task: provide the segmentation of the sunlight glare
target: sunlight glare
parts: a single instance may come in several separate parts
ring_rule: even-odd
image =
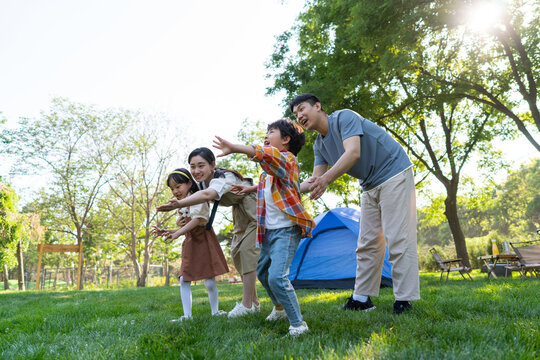
[[[467,18],[467,24],[474,32],[488,32],[495,27],[502,28],[503,26],[501,23],[504,11],[502,3],[499,1],[477,1],[470,9]]]

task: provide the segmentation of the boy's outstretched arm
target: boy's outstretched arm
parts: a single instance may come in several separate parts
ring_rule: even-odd
[[[250,157],[255,157],[255,150],[252,146],[248,145],[234,144],[218,136],[215,136],[213,147],[222,151],[222,153],[216,156],[221,157],[226,156],[232,153],[241,153],[246,155]]]
[[[215,147],[223,152],[217,156],[219,157],[228,155],[232,153],[241,153],[247,155],[250,159],[258,161],[261,165],[262,169],[270,175],[286,179],[288,171],[285,170],[292,166],[288,161],[286,157],[282,155],[278,149],[274,147],[263,147],[272,150],[262,151],[262,158],[256,159],[255,158],[258,153],[259,146],[234,144],[226,140],[216,136],[213,147]]]

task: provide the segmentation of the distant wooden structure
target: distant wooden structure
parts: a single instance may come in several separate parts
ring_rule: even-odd
[[[52,252],[75,252],[79,253],[79,261],[77,281],[77,289],[80,290],[82,289],[82,285],[81,281],[82,275],[82,263],[83,251],[82,242],[76,245],[54,244],[43,244],[45,243],[38,244],[39,255],[37,268],[36,283],[35,289],[39,291],[40,281],[40,274],[42,255],[43,253]]]

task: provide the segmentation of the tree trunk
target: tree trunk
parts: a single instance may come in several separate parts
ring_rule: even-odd
[[[140,286],[144,287],[145,278],[141,280],[141,271],[139,262],[137,256],[137,251],[136,247],[137,241],[136,235],[134,231],[132,231],[131,238],[131,246],[130,253],[133,265],[133,269],[135,273],[136,277],[136,282],[138,287]],[[139,284],[142,282],[142,285]]]
[[[71,284],[71,282],[70,269],[66,267],[64,273],[66,284],[68,286],[72,285]]]
[[[10,289],[9,284],[9,274],[8,270],[7,265],[4,265],[3,269],[4,285],[4,290],[8,290]]]
[[[148,246],[145,246],[145,249],[143,257],[143,263],[142,270],[138,279],[137,280],[137,287],[145,287],[148,274],[149,266],[149,259]]]
[[[166,255],[165,261],[164,268],[163,272],[165,277],[165,286],[170,286],[170,281],[169,272],[170,274],[169,268],[169,264],[168,255]]]
[[[445,200],[445,215],[448,221],[449,225],[453,238],[456,250],[457,256],[462,259],[464,264],[469,267],[471,266],[465,240],[465,237],[461,227],[457,211],[457,185],[452,182],[450,186],[447,187],[447,197]]]
[[[79,283],[77,284],[78,290],[83,290],[85,279],[84,281],[85,273],[85,263],[84,256],[81,257],[80,265],[78,269],[79,273],[77,277],[79,280],[80,278],[80,285]]]
[[[75,268],[71,268],[70,270],[69,268],[69,273],[71,281],[71,283],[73,286],[76,282],[75,277]],[[78,272],[78,269],[77,270]]]
[[[59,269],[59,265],[58,263],[56,267],[55,274],[53,284],[53,290],[56,290],[57,286],[58,274]]]
[[[113,268],[112,264],[113,263],[109,264],[108,270],[107,285],[108,287],[110,283],[112,285]]]
[[[24,263],[22,251],[22,241],[20,238],[17,245],[17,247],[18,275],[18,288],[21,292],[26,290],[25,286],[24,271]]]
[[[93,284],[94,283],[97,287],[98,283],[98,270],[97,265],[94,265]]]

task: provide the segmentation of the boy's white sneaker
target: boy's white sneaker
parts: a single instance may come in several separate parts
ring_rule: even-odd
[[[300,325],[295,327],[291,325],[289,328],[289,336],[291,336],[295,337],[300,335],[308,331],[309,329],[305,321]]]
[[[187,320],[191,320],[193,318],[190,316],[186,316],[184,315],[177,319],[174,319],[170,321],[171,323],[182,322]]]
[[[253,306],[251,308],[247,308],[241,303],[237,302],[235,307],[228,313],[228,318],[233,318],[247,315],[255,312],[256,311],[255,306],[251,305]]]
[[[287,318],[287,316],[285,310],[277,310],[275,306],[274,305],[272,312],[267,316],[265,320],[268,321],[274,321]]]
[[[218,310],[218,311],[212,314],[212,316],[218,316],[227,315],[227,312],[222,310]]]

